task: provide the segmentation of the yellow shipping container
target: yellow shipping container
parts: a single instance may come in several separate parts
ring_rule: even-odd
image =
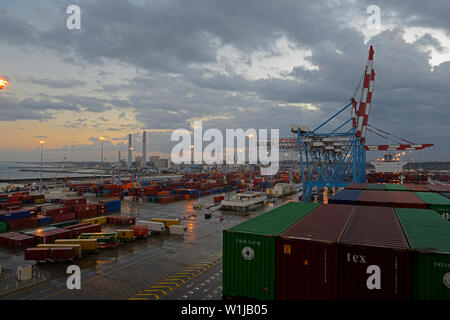
[[[75,254],[77,258],[82,258],[82,249],[80,244],[62,244],[56,243],[54,244],[41,244],[37,245],[37,247],[48,248],[58,248],[63,247],[61,248],[68,247],[74,248]]]
[[[160,222],[164,223],[165,227],[167,228],[172,225],[180,225],[180,221],[177,219],[171,219],[155,218],[151,218],[150,221],[155,222]]]
[[[34,199],[33,202],[35,204],[40,204],[45,203],[45,199],[44,198],[40,198],[38,199]]]
[[[130,229],[120,229],[115,231],[118,232],[118,238],[121,239],[126,240],[130,240],[134,239],[134,231]]]
[[[96,239],[58,239],[54,241],[57,244],[79,244],[81,247],[82,252],[93,252],[98,250],[98,246],[97,241]]]
[[[81,224],[82,223],[98,224],[102,225],[107,223],[107,217],[105,216],[101,216],[103,217],[98,217],[92,218],[81,220]]]

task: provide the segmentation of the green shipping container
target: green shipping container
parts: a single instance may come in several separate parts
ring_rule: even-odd
[[[437,193],[431,192],[415,192],[415,194],[427,204],[428,208],[434,210],[444,217],[445,219],[450,220],[450,199],[447,198]]]
[[[223,231],[223,296],[244,297],[267,300],[273,300],[275,297],[275,264],[275,244],[276,236],[305,216],[319,205],[312,203],[290,202],[286,204],[229,229]]]
[[[0,233],[6,232],[7,230],[7,224],[3,222],[0,222]]]
[[[408,189],[402,185],[400,184],[386,184],[385,186],[385,190],[388,191],[408,191]]]
[[[414,252],[412,258],[413,286],[412,299],[429,300],[450,300],[450,223],[442,219],[439,214],[432,210],[418,209],[410,209],[396,208],[396,212],[409,243]]]
[[[385,186],[386,185],[382,184],[369,183],[368,185],[367,183],[367,188],[365,189],[370,190],[385,190]]]

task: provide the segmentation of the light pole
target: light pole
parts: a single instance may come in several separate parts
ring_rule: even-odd
[[[105,139],[104,137],[100,137],[101,143],[101,184],[103,183],[103,179],[102,179],[104,167],[104,163],[103,150],[103,144]]]
[[[0,90],[1,90],[7,87],[8,85],[8,81],[4,80],[5,79],[0,79]]]
[[[41,140],[40,143],[41,158],[40,161],[40,189],[41,193],[43,189],[42,182],[42,177],[43,161],[43,147],[45,143],[45,141]]]

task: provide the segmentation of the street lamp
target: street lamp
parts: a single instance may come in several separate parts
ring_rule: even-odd
[[[4,80],[5,79],[0,79],[0,90],[1,90],[7,87],[8,85],[8,81]]]
[[[103,182],[102,177],[103,175],[104,165],[103,148],[103,143],[105,139],[104,137],[100,137],[101,145],[101,185]]]
[[[42,186],[42,177],[43,161],[43,147],[45,143],[45,141],[41,140],[40,143],[41,158],[40,161],[40,191],[42,192],[43,187]]]

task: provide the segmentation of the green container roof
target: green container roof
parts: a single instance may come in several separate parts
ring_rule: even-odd
[[[427,204],[432,205],[439,205],[450,206],[450,199],[447,198],[437,193],[431,192],[415,192],[415,195],[419,197],[421,199]]]
[[[392,191],[408,191],[408,189],[402,185],[400,184],[386,184],[385,186],[385,190]]]
[[[290,202],[245,222],[233,227],[227,230],[235,232],[242,232],[266,235],[278,235],[293,224],[305,216],[314,209],[319,206],[319,204],[313,203]]]
[[[419,251],[428,251],[446,253],[450,253],[450,223],[442,218],[435,210],[421,209],[396,208],[395,210],[402,226],[409,243],[412,248]]]
[[[384,184],[380,184],[370,183],[368,184],[367,185],[367,190],[385,190],[385,186]]]

